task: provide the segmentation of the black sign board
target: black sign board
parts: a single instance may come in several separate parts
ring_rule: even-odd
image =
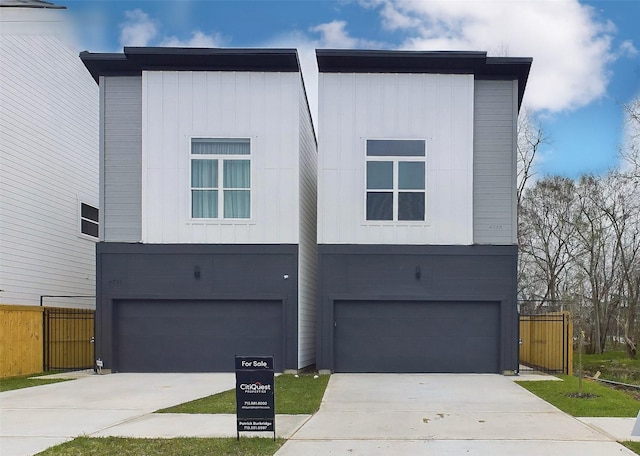
[[[239,432],[273,432],[275,441],[275,404],[274,365],[273,356],[236,356],[235,360],[236,378],[236,395],[237,435],[239,440]]]

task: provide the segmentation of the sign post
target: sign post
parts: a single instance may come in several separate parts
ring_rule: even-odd
[[[276,437],[275,426],[275,404],[274,365],[273,356],[235,356],[236,380],[236,404],[237,426],[237,439],[239,440],[240,432],[273,432],[274,441]]]

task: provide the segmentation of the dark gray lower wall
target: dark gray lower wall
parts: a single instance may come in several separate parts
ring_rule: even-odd
[[[518,319],[516,302],[517,282],[517,247],[480,245],[464,246],[323,245],[319,245],[319,297],[317,347],[317,368],[343,371],[398,372],[503,372],[518,369]],[[363,312],[362,322],[353,315],[357,310]],[[415,344],[407,340],[407,334],[414,334]],[[453,368],[449,362],[451,357],[458,362]],[[473,305],[478,305],[477,312],[469,312]],[[405,316],[415,310],[415,319]],[[394,318],[398,311],[402,313],[402,318]],[[418,364],[409,364],[412,357]],[[455,324],[456,317],[461,324]],[[348,345],[336,347],[339,343]]]
[[[96,357],[103,359],[104,367],[117,371],[158,372],[233,371],[233,355],[276,355],[276,367],[278,371],[297,368],[298,245],[204,245],[182,244],[160,245],[117,243],[98,243],[97,251]]]

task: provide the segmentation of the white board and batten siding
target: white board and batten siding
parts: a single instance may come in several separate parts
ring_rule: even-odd
[[[319,77],[319,125],[320,149],[319,153],[318,244],[459,244],[468,245],[473,243],[473,117],[474,75],[410,74],[352,74],[321,73]],[[365,144],[367,139],[426,139],[426,220],[422,222],[371,222],[365,220]]]
[[[298,209],[299,205],[298,181],[299,163],[299,104],[300,73],[155,71],[145,72],[142,76],[142,243],[297,244],[299,239]],[[221,221],[191,219],[189,168],[191,140],[195,138],[249,138],[251,143],[251,218],[247,220]]]
[[[95,295],[95,242],[80,234],[80,202],[98,207],[98,88],[78,57],[77,52],[67,46],[63,40],[47,33],[39,34],[37,24],[17,29],[3,22],[10,19],[4,10],[0,22],[0,158],[0,304],[39,305],[40,295]],[[94,300],[66,301],[61,305],[93,307]],[[29,23],[28,8],[23,11],[22,23]],[[36,11],[36,16],[41,18],[43,11]]]
[[[518,94],[517,81],[498,81],[480,80],[476,82],[474,112],[474,244],[510,245],[517,244],[517,237],[516,152],[518,108],[517,104]]]

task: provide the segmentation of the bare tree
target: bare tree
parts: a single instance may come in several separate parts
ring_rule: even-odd
[[[565,279],[571,260],[577,255],[573,251],[572,241],[575,236],[575,225],[573,220],[576,209],[575,186],[571,179],[560,177],[548,177],[537,182],[530,188],[525,189],[521,203],[520,224],[521,237],[520,242],[520,255],[523,266],[521,270],[527,275],[527,282],[520,282],[520,296],[538,300],[543,305],[558,302],[565,293],[563,287],[568,283]],[[530,289],[523,288],[527,283]]]
[[[583,304],[588,306],[590,311],[589,338],[592,352],[600,353],[604,351],[609,330],[619,303],[619,272],[620,254],[611,220],[607,215],[606,210],[610,209],[607,183],[603,178],[592,176],[582,176],[577,186],[579,205],[579,211],[575,221],[576,229],[575,245],[577,254],[574,258],[575,265],[582,271],[585,282],[583,287],[584,299]]]
[[[522,194],[529,181],[535,174],[535,160],[539,150],[542,145],[550,141],[541,126],[527,109],[522,109],[518,118],[517,149],[517,199],[519,207],[522,198]]]
[[[619,251],[619,272],[620,276],[619,295],[623,312],[625,346],[630,357],[636,358],[636,344],[635,331],[636,311],[640,297],[640,193],[637,185],[618,173],[611,173],[607,178],[608,189],[606,203],[601,209],[609,220],[616,240],[616,247]]]
[[[631,166],[627,173],[638,183],[640,182],[640,97],[629,103],[623,106],[626,117],[626,134],[625,143],[620,150],[622,158]]]

